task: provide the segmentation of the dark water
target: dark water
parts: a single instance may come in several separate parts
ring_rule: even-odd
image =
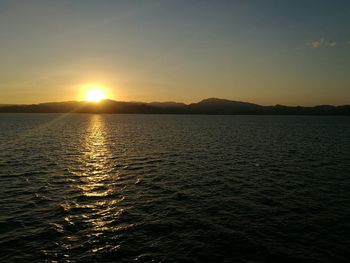
[[[0,262],[225,262],[349,262],[350,232],[350,119],[346,117],[210,116],[105,115],[1,114],[0,122]]]

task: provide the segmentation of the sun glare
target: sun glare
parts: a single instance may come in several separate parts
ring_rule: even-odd
[[[106,93],[100,88],[93,88],[89,90],[88,90],[86,94],[85,100],[89,102],[100,102],[102,100],[106,99]]]

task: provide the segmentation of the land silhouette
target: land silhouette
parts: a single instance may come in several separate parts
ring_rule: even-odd
[[[252,103],[213,98],[209,98],[196,103],[189,104],[173,102],[153,102],[149,103],[143,102],[129,102],[109,100],[104,100],[98,103],[82,101],[55,102],[25,105],[0,105],[0,113],[89,113],[129,114],[197,114],[220,115],[337,115],[350,116],[350,105],[337,106],[329,105],[321,105],[312,107],[275,105],[276,106],[264,106]]]

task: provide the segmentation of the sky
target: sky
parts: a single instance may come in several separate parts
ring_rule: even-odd
[[[284,104],[289,105],[310,105],[330,104],[339,105],[350,104],[350,1],[346,0],[209,0],[94,0],[52,0],[0,1],[0,104],[15,104],[81,100],[87,87],[95,86],[104,88],[111,99],[127,101],[176,101],[189,103],[212,97],[251,102],[266,105]]]

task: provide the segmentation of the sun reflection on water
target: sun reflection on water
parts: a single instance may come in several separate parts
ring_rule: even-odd
[[[92,115],[83,141],[81,146],[83,154],[80,159],[81,167],[81,172],[80,174],[83,184],[79,187],[84,191],[84,195],[93,195],[95,192],[98,197],[104,194],[100,191],[94,191],[94,189],[109,188],[103,181],[110,179],[111,175],[112,168],[110,160],[111,156],[108,146],[107,139],[105,123],[103,118],[99,115]],[[107,189],[105,192],[111,189]]]
[[[109,148],[108,133],[104,117],[100,115],[91,115],[89,121],[88,125],[81,141],[81,153],[70,172],[75,175],[76,181],[72,186],[79,192],[73,200],[69,200],[64,207],[68,214],[65,218],[66,223],[74,225],[80,225],[84,227],[78,230],[80,236],[85,234],[87,243],[91,242],[92,237],[96,238],[112,232],[119,231],[121,226],[117,223],[119,218],[123,215],[124,209],[120,207],[120,203],[124,198],[118,182],[119,176],[119,172],[113,169],[112,155]],[[111,246],[105,247],[106,244],[96,244],[89,249],[92,253],[106,249],[111,250]],[[119,249],[117,244],[114,249]],[[82,247],[86,244],[80,244]]]

